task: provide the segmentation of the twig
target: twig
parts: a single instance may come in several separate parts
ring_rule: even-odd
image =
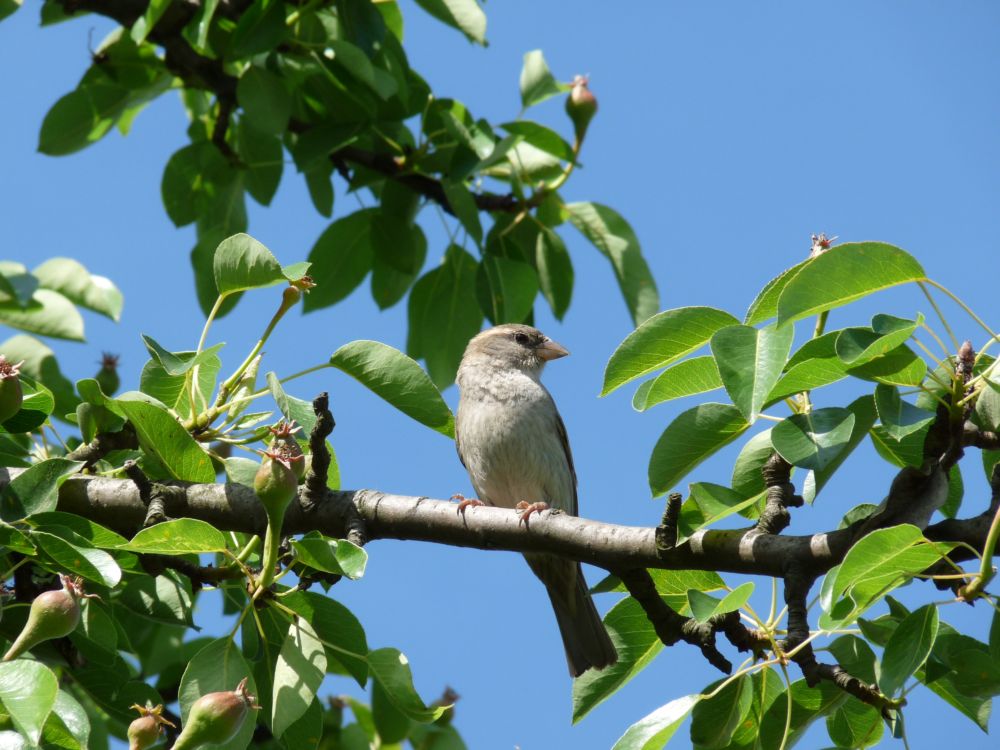
[[[90,469],[100,460],[113,451],[137,449],[139,446],[137,436],[134,429],[130,423],[126,422],[122,429],[117,432],[105,432],[97,433],[92,441],[81,445],[66,455],[67,459],[75,461],[83,461],[86,469]]]
[[[299,500],[306,511],[314,510],[326,495],[329,466],[331,462],[331,457],[326,445],[326,439],[332,432],[335,426],[335,421],[328,407],[329,401],[327,392],[322,392],[313,401],[313,409],[317,419],[309,438],[311,465],[305,480],[305,491]]]

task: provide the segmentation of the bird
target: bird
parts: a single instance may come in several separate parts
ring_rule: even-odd
[[[578,515],[577,479],[566,429],[552,397],[540,380],[545,363],[568,355],[569,351],[532,326],[520,324],[503,324],[483,331],[471,339],[459,364],[456,380],[460,393],[455,429],[457,451],[479,499],[470,501],[457,494],[461,514],[470,505],[490,505],[518,510],[526,524],[531,514],[549,508],[573,515]],[[617,652],[588,591],[580,563],[553,555],[532,552],[524,556],[530,568],[546,587],[564,644],[570,675],[577,678],[589,668],[602,669],[617,662]]]

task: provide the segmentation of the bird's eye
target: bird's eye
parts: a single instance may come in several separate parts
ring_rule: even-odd
[[[526,334],[518,332],[514,334],[514,338],[517,343],[521,345],[527,345],[529,342],[529,338]]]

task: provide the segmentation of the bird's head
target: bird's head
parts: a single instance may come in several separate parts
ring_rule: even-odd
[[[538,372],[543,368],[546,362],[569,354],[568,350],[535,328],[521,324],[504,324],[485,330],[473,338],[468,345],[462,363],[478,363],[496,367],[513,368],[530,372]]]

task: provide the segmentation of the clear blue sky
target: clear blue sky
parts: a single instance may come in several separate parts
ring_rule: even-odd
[[[571,181],[564,197],[610,203],[632,221],[657,280],[665,308],[704,303],[742,314],[759,286],[806,255],[811,232],[825,231],[847,240],[883,239],[906,249],[997,326],[1000,147],[1000,8],[989,2],[568,3],[507,0],[488,4],[490,47],[477,49],[404,2],[409,58],[440,96],[456,96],[476,114],[500,122],[517,116],[521,54],[541,47],[557,77],[588,73],[601,105],[583,156],[585,167]],[[127,301],[120,325],[87,315],[87,344],[55,343],[63,368],[73,379],[93,374],[101,349],[121,353],[125,388],[135,387],[145,355],[138,333],[147,331],[173,350],[194,347],[201,324],[187,259],[194,232],[172,228],[159,200],[160,177],[167,157],[184,143],[185,120],[174,94],[165,96],[140,115],[126,139],[114,133],[81,154],[56,159],[35,154],[38,128],[50,104],[74,86],[88,63],[88,31],[98,43],[108,25],[90,18],[39,30],[37,2],[0,24],[0,87],[4,116],[0,124],[2,256],[32,265],[54,255],[69,255],[119,284]],[[430,700],[449,684],[462,695],[455,720],[471,748],[607,748],[633,722],[672,698],[698,691],[716,676],[692,648],[669,648],[641,676],[575,727],[570,725],[570,682],[545,594],[517,556],[396,542],[373,542],[367,579],[332,590],[363,620],[371,646],[396,645],[410,657],[419,690]],[[646,485],[646,463],[655,438],[686,401],[635,414],[625,393],[597,400],[604,361],[632,327],[605,260],[575,234],[565,234],[578,271],[574,301],[562,325],[537,304],[538,325],[574,353],[550,367],[545,378],[564,415],[577,459],[582,515],[650,526],[662,512]],[[300,384],[299,396],[330,390],[344,485],[435,497],[470,491],[451,442],[401,417],[343,376],[322,374]],[[372,337],[403,348],[406,304],[380,314],[364,288],[340,306],[294,320],[268,349],[274,369],[286,373],[322,360],[345,340]],[[287,263],[303,259],[326,223],[316,214],[291,164],[272,208],[252,210],[250,231]],[[854,503],[880,500],[892,471],[860,450],[813,506],[797,512],[789,534],[830,528]],[[982,749],[996,743],[926,690],[916,690],[906,714],[914,748],[949,745]],[[248,297],[214,332],[237,362],[271,313],[272,298]],[[986,609],[951,606],[942,607],[941,617],[982,637],[990,619]],[[988,497],[977,456],[966,467],[966,512],[980,512]],[[884,297],[886,312],[930,312],[921,298],[906,291]],[[731,452],[701,466],[691,479],[726,482]],[[437,219],[431,212],[425,222],[433,264],[446,245]],[[830,325],[866,322],[875,305],[835,313]],[[539,106],[538,119],[566,128],[560,102]],[[195,620],[216,630],[214,599],[206,598]],[[358,208],[353,197],[337,194],[336,215]],[[909,595],[930,601],[943,595],[917,583]],[[955,315],[961,333],[981,342],[981,334]],[[350,683],[327,681],[332,692],[356,691]],[[826,745],[814,729],[800,747]]]

